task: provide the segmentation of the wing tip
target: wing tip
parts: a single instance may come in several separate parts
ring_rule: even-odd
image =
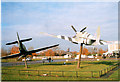
[[[57,45],[53,45],[55,46],[59,46],[59,44],[55,44]]]

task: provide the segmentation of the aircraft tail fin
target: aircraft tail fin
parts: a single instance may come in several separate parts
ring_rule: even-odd
[[[98,28],[95,35],[96,41],[93,45],[101,45],[100,42],[100,27],[98,27]]]
[[[96,38],[96,42],[92,45],[107,45],[108,43],[108,42],[100,39],[100,27],[98,27],[97,32],[96,36],[95,34]]]
[[[18,40],[21,42],[29,41],[33,39],[31,38],[27,38],[29,39]],[[10,45],[18,43],[18,41],[12,41],[14,42],[10,42],[5,45]]]
[[[18,33],[17,31],[17,36],[19,42],[20,40]]]
[[[100,28],[99,26],[97,30],[96,41],[98,45],[100,45],[100,41],[99,43],[100,39]]]

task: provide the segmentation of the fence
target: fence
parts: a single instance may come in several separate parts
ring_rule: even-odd
[[[2,74],[16,75],[20,75],[35,76],[41,76],[56,77],[81,77],[94,78],[98,78],[104,75],[117,67],[118,67],[119,63],[116,64],[111,66],[106,68],[107,69],[105,69],[98,71],[55,71],[41,70],[23,70],[9,69],[2,69]]]
[[[103,76],[117,67],[119,67],[120,62],[117,63],[117,64],[110,66],[106,68],[99,71],[99,77]]]
[[[57,77],[89,77],[87,78],[92,77],[99,77],[98,73],[99,75],[99,72],[97,71],[54,71],[40,70],[22,70],[8,69],[2,69],[2,74],[16,75],[22,75],[35,76],[44,76]]]

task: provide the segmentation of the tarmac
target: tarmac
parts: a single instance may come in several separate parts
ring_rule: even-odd
[[[25,63],[21,61],[19,62],[1,62],[1,66],[11,66],[22,65],[26,64]],[[79,60],[71,59],[56,59],[52,61],[55,62],[61,62],[61,61],[65,62],[66,60],[69,61],[77,61]],[[39,60],[35,61],[27,61],[28,66],[29,65],[32,64],[43,63],[43,61],[42,60]],[[87,59],[89,58],[82,58],[81,61],[96,61],[98,59],[91,58]],[[114,58],[111,58],[107,59],[99,59],[102,60],[120,60],[115,58]],[[49,62],[47,61],[46,59],[45,63]]]

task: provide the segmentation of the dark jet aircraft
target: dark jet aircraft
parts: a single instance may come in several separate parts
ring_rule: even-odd
[[[2,57],[1,58],[1,59],[5,59],[10,58],[19,57],[18,60],[20,60],[23,56],[25,59],[25,65],[26,63],[26,56],[29,55],[33,55],[31,54],[39,51],[45,50],[50,48],[59,46],[59,44],[51,46],[38,49],[34,50],[27,51],[26,47],[24,47],[26,46],[21,43],[23,42],[32,40],[32,38],[21,40],[20,39],[18,33],[17,34],[17,41],[12,42],[5,44],[8,45],[9,45],[17,43],[18,44],[20,53],[10,55]]]

